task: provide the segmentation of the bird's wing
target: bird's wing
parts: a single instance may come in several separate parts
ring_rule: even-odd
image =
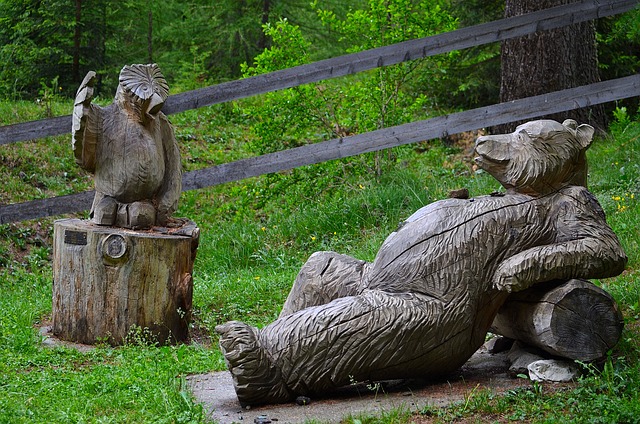
[[[99,106],[93,105],[91,103],[93,96],[96,74],[93,70],[86,75],[79,88],[76,95],[72,117],[72,147],[76,161],[82,168],[92,172],[95,170],[95,158],[96,146],[101,135],[99,118],[100,112]]]

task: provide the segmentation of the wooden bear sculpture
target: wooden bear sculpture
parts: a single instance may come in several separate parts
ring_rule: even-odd
[[[168,95],[168,86],[157,65],[127,65],[121,70],[118,89],[113,103],[104,108],[91,103],[96,77],[95,71],[87,74],[77,92],[73,116],[73,149],[78,165],[95,174],[95,185],[96,193],[91,211],[91,219],[96,224],[138,229],[149,228],[154,225],[165,225],[167,220],[176,209],[182,186],[180,156],[173,130],[165,115],[160,111]]]
[[[497,311],[511,292],[523,290],[537,283],[558,279],[611,277],[623,272],[627,259],[616,236],[606,222],[602,208],[585,187],[587,166],[585,152],[592,140],[593,128],[568,119],[562,124],[547,119],[520,125],[513,134],[480,137],[476,142],[477,164],[497,179],[506,189],[506,193],[466,199],[446,199],[427,205],[416,212],[384,241],[374,261],[369,263],[332,252],[318,252],[311,256],[298,275],[279,319],[259,330],[240,322],[233,321],[217,327],[221,346],[233,378],[237,395],[242,404],[286,402],[297,396],[327,392],[355,381],[435,377],[456,370],[481,346]]]

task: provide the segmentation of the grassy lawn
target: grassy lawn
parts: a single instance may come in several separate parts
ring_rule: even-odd
[[[54,218],[0,226],[0,423],[46,423],[207,422],[202,407],[194,402],[184,383],[186,375],[226,369],[213,332],[215,325],[233,319],[261,326],[275,319],[299,268],[310,254],[318,250],[333,250],[371,261],[383,239],[405,218],[422,205],[447,197],[449,190],[466,187],[474,197],[500,189],[491,176],[474,170],[468,146],[445,146],[439,140],[394,149],[384,154],[383,173],[377,178],[369,155],[184,193],[176,216],[190,217],[201,227],[201,240],[194,272],[194,305],[193,340],[189,345],[155,346],[133,332],[127,345],[115,348],[102,345],[86,352],[60,347],[43,347],[38,328],[49,320],[51,312],[51,237]],[[350,422],[406,422],[430,420],[474,422],[522,420],[530,422],[638,422],[640,415],[640,265],[638,255],[640,208],[640,123],[619,118],[607,136],[600,137],[589,150],[590,190],[597,196],[631,260],[622,276],[598,282],[620,303],[626,323],[621,342],[603,362],[584,365],[585,373],[574,389],[555,391],[538,384],[497,397],[483,390],[474,391],[466,402],[446,408],[425,408],[420,416],[398,411],[379,417],[348,418]],[[67,194],[91,188],[93,180],[73,162],[69,135],[0,147],[1,204]],[[251,137],[241,116],[227,105],[171,116],[181,146],[185,170],[193,170],[253,155],[249,148]],[[53,104],[47,108],[0,103],[3,124],[44,117],[44,113],[70,113],[70,104]]]

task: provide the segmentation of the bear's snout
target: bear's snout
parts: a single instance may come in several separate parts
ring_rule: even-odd
[[[479,156],[474,159],[480,166],[482,162],[503,163],[507,162],[511,158],[510,143],[513,138],[509,135],[493,135],[489,136],[481,136],[477,138],[475,145],[475,151]]]

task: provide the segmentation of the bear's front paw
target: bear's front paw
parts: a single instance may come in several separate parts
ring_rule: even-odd
[[[495,273],[492,280],[492,285],[494,289],[504,292],[509,293],[513,292],[518,291],[525,287],[521,287],[521,281],[514,274],[513,266],[509,260],[505,260],[507,261],[502,262]]]
[[[512,292],[514,283],[513,284],[514,277],[512,276],[501,274],[503,275],[498,275],[497,272],[493,279],[493,288],[497,290],[505,292],[510,293]]]

